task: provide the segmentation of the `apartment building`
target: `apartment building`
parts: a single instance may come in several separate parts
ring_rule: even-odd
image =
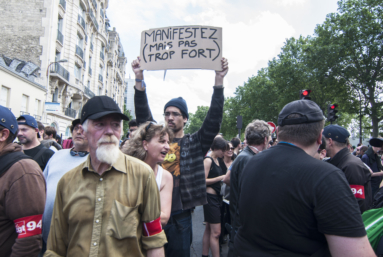
[[[136,117],[135,113],[134,98],[134,94],[135,94],[134,90],[135,80],[133,79],[129,76],[129,78],[125,80],[126,86],[124,100],[124,102],[126,106],[126,108],[130,113],[135,120]]]
[[[20,0],[15,2],[10,2],[7,7],[0,6],[0,11],[4,10],[4,16],[0,17],[0,21],[8,29],[0,43],[0,54],[33,62],[41,68],[40,73],[36,72],[36,82],[46,88],[42,102],[42,123],[56,127],[57,131],[65,137],[70,136],[69,128],[72,120],[79,117],[83,105],[91,98],[96,95],[107,95],[113,98],[123,110],[123,93],[126,87],[123,82],[125,77],[126,59],[118,34],[115,29],[109,31],[109,21],[106,16],[109,0]],[[24,29],[31,23],[30,30]],[[32,49],[32,53],[26,54]],[[17,105],[17,102],[11,104]]]

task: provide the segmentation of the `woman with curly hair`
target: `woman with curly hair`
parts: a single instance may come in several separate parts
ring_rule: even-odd
[[[137,129],[133,138],[129,140],[127,147],[121,150],[126,154],[137,158],[145,162],[153,169],[158,187],[160,192],[161,210],[161,223],[163,227],[166,225],[169,219],[171,211],[173,184],[173,176],[159,165],[164,159],[169,150],[169,145],[173,138],[173,133],[168,127],[151,122],[146,122]]]

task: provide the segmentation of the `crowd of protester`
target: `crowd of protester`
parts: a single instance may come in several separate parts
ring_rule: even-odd
[[[0,256],[189,256],[192,242],[192,213],[196,206],[203,206],[205,231],[202,237],[202,256],[221,257],[223,244],[228,244],[228,256],[374,256],[383,254],[383,224],[380,220],[383,214],[382,163],[383,138],[372,138],[367,145],[352,146],[349,141],[350,135],[346,128],[336,125],[324,126],[324,116],[318,105],[309,100],[300,100],[289,103],[282,109],[278,117],[278,126],[275,133],[267,122],[257,119],[246,125],[243,143],[237,136],[228,140],[220,132],[224,100],[223,80],[228,71],[228,61],[222,58],[222,71],[216,71],[211,104],[201,128],[193,134],[184,134],[184,127],[189,117],[186,101],[181,97],[172,99],[164,105],[165,126],[154,122],[148,102],[143,74],[139,58],[131,63],[135,77],[135,102],[136,118],[129,121],[128,135],[122,135],[122,120],[129,120],[112,99],[106,96],[95,96],[84,105],[79,119],[73,120],[70,129],[72,136],[62,141],[54,127],[44,125],[27,114],[17,118],[6,108],[0,105],[0,229]]]

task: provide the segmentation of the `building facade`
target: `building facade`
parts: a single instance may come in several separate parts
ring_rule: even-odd
[[[127,78],[125,81],[126,85],[124,101],[127,110],[129,111],[133,118],[134,120],[136,117],[135,113],[134,98],[134,94],[135,94],[134,90],[135,80],[130,78],[130,75],[128,80]]]
[[[109,0],[103,0],[20,0],[11,2],[12,8],[2,7],[6,13],[1,19],[6,25],[15,23],[13,19],[16,15],[19,20],[13,30],[22,35],[31,19],[35,28],[27,31],[31,34],[29,42],[25,36],[18,36],[12,35],[12,29],[6,33],[7,41],[0,40],[0,53],[15,58],[30,60],[41,68],[40,73],[35,80],[39,84],[45,86],[47,91],[43,100],[42,122],[46,125],[54,126],[60,134],[66,137],[70,136],[69,128],[73,119],[80,117],[82,106],[91,98],[96,95],[107,95],[112,97],[122,109],[123,105],[122,93],[125,89],[124,79],[126,64],[126,58],[117,31],[109,31],[109,21],[106,16]],[[6,49],[9,40],[14,40],[12,51]],[[25,54],[31,49],[34,54]],[[23,15],[18,15],[20,8],[21,8]],[[29,8],[34,10],[29,12]]]

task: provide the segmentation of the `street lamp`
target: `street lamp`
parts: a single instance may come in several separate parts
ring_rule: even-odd
[[[45,102],[49,101],[48,100],[49,84],[49,77],[50,71],[49,69],[52,64],[57,63],[61,63],[68,62],[68,60],[67,59],[63,59],[61,60],[57,60],[59,61],[52,62],[48,65],[46,73],[47,81],[47,87],[46,100]],[[47,114],[45,110],[45,104],[44,102],[44,106],[45,122],[47,118]]]

